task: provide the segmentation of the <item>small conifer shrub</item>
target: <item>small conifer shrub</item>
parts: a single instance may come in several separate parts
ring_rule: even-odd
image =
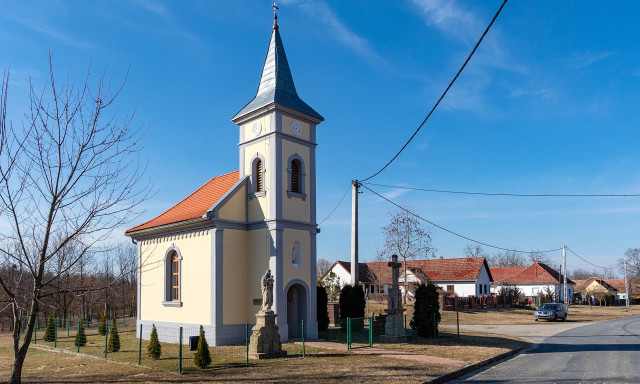
[[[98,333],[103,336],[106,335],[107,330],[107,326],[106,322],[105,313],[103,309],[101,312],[100,321],[98,329]]]
[[[323,331],[327,329],[329,324],[328,307],[327,309],[328,301],[328,296],[327,291],[324,286],[317,285],[317,312],[318,330]]]
[[[147,352],[148,356],[154,360],[158,360],[161,355],[161,345],[159,341],[157,331],[154,323],[153,325],[149,343],[147,347]]]
[[[201,324],[200,329],[199,339],[196,353],[194,359],[195,365],[201,368],[205,368],[210,365],[212,361],[209,349],[208,344],[205,337],[205,333],[202,325]]]
[[[80,320],[79,324],[78,331],[75,338],[74,344],[76,347],[81,346],[85,346],[87,341],[86,335],[85,333],[84,324],[83,320]]]
[[[107,348],[109,352],[118,352],[120,349],[120,340],[118,332],[115,317],[112,322],[112,325],[110,331]]]
[[[51,342],[55,341],[56,334],[55,336],[56,329],[55,331],[54,317],[52,313],[48,318],[46,325],[44,337],[44,341]]]

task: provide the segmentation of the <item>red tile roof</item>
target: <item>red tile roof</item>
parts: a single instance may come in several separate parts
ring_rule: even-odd
[[[524,271],[528,267],[498,267],[496,268],[490,268],[491,273],[495,284],[505,283],[511,278],[520,273]]]
[[[559,272],[545,264],[540,262],[537,262],[532,265],[513,277],[509,278],[509,282],[515,284],[557,284],[562,283],[563,277]],[[567,278],[567,284],[574,284],[574,282]]]
[[[407,269],[419,268],[431,281],[475,281],[479,278],[483,264],[487,269],[490,280],[493,281],[491,273],[484,257],[476,257],[474,258],[462,258],[440,259],[418,260],[407,260]],[[370,268],[378,277],[382,283],[386,283],[391,282],[391,268],[389,268],[387,262],[370,262],[366,263]],[[402,271],[405,266],[401,266]]]
[[[206,214],[208,210],[224,196],[239,180],[239,171],[235,171],[219,176],[213,178],[181,201],[166,211],[155,218],[132,228],[128,229],[124,234],[129,234],[136,231],[179,222],[199,218]]]
[[[358,273],[359,271],[358,278],[359,282],[363,283],[372,284],[376,282],[376,276],[366,263],[358,263]],[[336,261],[327,271],[322,278],[323,278],[329,273],[330,273],[335,265],[340,265],[351,275],[351,262],[340,261]]]

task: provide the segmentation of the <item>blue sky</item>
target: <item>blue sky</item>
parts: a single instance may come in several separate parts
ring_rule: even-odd
[[[638,125],[640,90],[640,37],[637,26],[638,2],[540,1],[509,1],[479,50],[434,115],[406,151],[372,182],[425,188],[514,193],[640,193],[640,132]],[[142,154],[157,191],[136,223],[155,216],[216,175],[237,169],[238,129],[229,119],[255,95],[270,35],[273,16],[269,1],[198,1],[166,2],[142,0],[138,1],[98,1],[0,2],[0,68],[11,67],[9,116],[17,122],[27,105],[28,75],[39,85],[47,79],[46,53],[51,46],[57,72],[83,77],[90,63],[95,75],[106,68],[115,81],[122,80],[129,67],[128,82],[116,108],[123,113],[137,109],[136,122],[149,128]],[[317,155],[318,217],[321,221],[342,197],[352,179],[363,179],[378,170],[401,147],[443,91],[501,3],[497,1],[398,0],[393,2],[290,0],[279,2],[279,25],[299,95],[327,119],[319,126]],[[426,218],[466,236],[503,247],[530,250],[557,248],[565,244],[598,265],[612,265],[629,247],[639,247],[640,198],[592,199],[477,197],[417,192],[370,186],[396,202],[407,205]],[[347,260],[350,252],[350,199],[350,195],[323,225],[318,240],[318,257]],[[382,243],[381,229],[392,206],[366,191],[360,198],[360,233],[361,259],[368,259]],[[433,242],[438,256],[458,257],[469,242],[433,228]],[[569,255],[568,267],[584,266]],[[559,262],[561,251],[549,255]]]

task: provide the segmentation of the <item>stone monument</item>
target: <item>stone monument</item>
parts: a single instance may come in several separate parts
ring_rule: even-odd
[[[385,325],[385,333],[382,337],[382,342],[399,342],[405,340],[405,331],[403,319],[403,314],[405,310],[402,306],[402,296],[399,285],[399,270],[402,264],[398,262],[398,256],[394,254],[392,257],[392,261],[388,263],[388,266],[392,268],[392,285],[388,291],[388,308],[384,310],[387,314]]]
[[[282,350],[279,333],[279,329],[275,321],[277,316],[271,308],[273,304],[273,286],[274,280],[269,268],[261,279],[262,305],[259,311],[256,315],[256,324],[252,330],[252,334],[250,338],[249,353],[250,357],[254,359],[265,359],[286,356],[286,351]]]

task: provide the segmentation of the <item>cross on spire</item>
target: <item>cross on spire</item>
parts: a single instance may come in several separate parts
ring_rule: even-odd
[[[278,30],[279,28],[277,24],[277,10],[279,9],[276,4],[276,2],[275,1],[272,5],[272,6],[274,10],[274,21],[273,30]]]

